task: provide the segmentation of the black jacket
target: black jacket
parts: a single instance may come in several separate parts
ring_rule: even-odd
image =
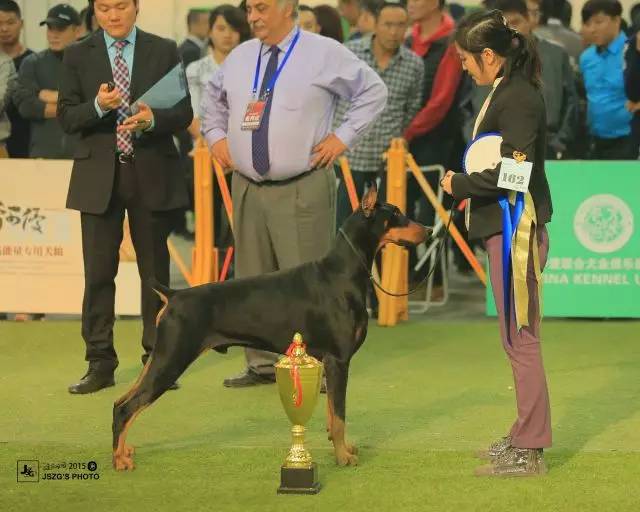
[[[178,48],[179,55],[186,69],[189,64],[198,60],[203,56],[203,52],[202,48],[193,41],[189,39],[185,39]]]
[[[101,214],[108,208],[114,183],[117,115],[115,110],[100,118],[96,111],[94,101],[101,84],[114,80],[102,29],[88,38],[66,49],[63,63],[64,69],[59,90],[58,118],[65,132],[80,134],[80,141],[74,155],[74,162],[66,207],[88,213]],[[184,129],[191,123],[193,116],[190,100],[188,96],[170,109],[153,109],[155,124],[154,128],[138,137],[134,136],[135,169],[142,199],[146,207],[153,211],[169,210],[184,207],[188,202],[186,186],[177,151],[172,137],[176,131]],[[131,84],[131,102],[135,101],[180,62],[175,42],[138,30],[136,38]]]
[[[485,115],[478,129],[478,134],[497,132],[502,136],[501,156],[513,159],[513,152],[518,151],[526,154],[526,160],[533,163],[532,172],[529,188],[535,206],[538,224],[543,225],[551,220],[552,206],[550,191],[545,172],[546,132],[546,119],[544,99],[541,91],[522,76],[516,74],[509,80],[504,80],[497,86]],[[452,192],[456,200],[472,198],[469,234],[471,238],[483,238],[502,232],[502,211],[496,198],[509,192],[497,186],[500,168],[499,163],[496,168],[486,170],[468,175],[460,173],[455,175],[452,180]]]
[[[635,33],[630,39],[625,55],[625,90],[628,99],[635,103],[640,102],[640,53],[637,48],[636,41],[637,41]],[[640,112],[636,112],[632,120],[632,129],[635,139],[640,141]]]
[[[17,108],[19,115],[30,123],[30,141],[28,156],[32,158],[65,159],[71,159],[77,145],[78,135],[64,133],[56,118],[45,118],[45,103],[39,99],[39,94],[43,89],[58,90],[58,86],[63,73],[62,54],[46,48],[46,50],[27,56],[21,64],[17,82],[13,95],[13,101]]]

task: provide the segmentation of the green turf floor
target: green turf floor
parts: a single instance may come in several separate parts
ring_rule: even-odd
[[[117,473],[110,468],[112,401],[126,391],[139,372],[139,321],[120,321],[116,327],[116,342],[120,360],[116,387],[91,396],[70,396],[65,389],[86,371],[78,322],[0,323],[0,511],[266,511],[312,510],[377,511],[634,511],[640,510],[640,322],[548,321],[543,326],[544,352],[552,400],[554,447],[546,453],[550,474],[538,479],[498,480],[477,478],[471,475],[478,462],[472,452],[505,432],[515,415],[511,372],[497,340],[497,327],[490,321],[449,324],[441,322],[412,322],[389,330],[371,326],[367,341],[353,362],[347,404],[348,435],[361,450],[358,468],[336,468],[324,430],[324,400],[320,403],[309,426],[309,446],[318,464],[323,491],[317,496],[276,496],[280,466],[288,446],[288,422],[281,407],[275,386],[236,390],[223,389],[221,380],[242,368],[241,352],[234,348],[227,357],[207,352],[181,378],[182,389],[168,393],[136,420],[128,439],[136,448],[137,469],[132,473]],[[48,463],[96,460],[100,480],[16,483],[16,461],[25,459]]]

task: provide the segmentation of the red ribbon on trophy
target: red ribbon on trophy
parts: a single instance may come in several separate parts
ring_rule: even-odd
[[[297,365],[295,364],[294,359],[293,353],[298,345],[293,341],[288,348],[285,354],[291,359],[291,364],[290,375],[293,381],[294,385],[294,405],[299,408],[302,404],[303,398],[302,386],[301,383],[299,370]],[[306,350],[306,344],[303,343],[299,346],[304,350]]]

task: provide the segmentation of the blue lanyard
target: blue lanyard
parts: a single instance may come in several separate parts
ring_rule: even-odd
[[[279,76],[299,38],[301,32],[299,28],[288,48],[282,61],[265,89],[265,95],[268,96],[273,89]],[[255,71],[252,93],[255,99],[258,89],[258,82],[260,70],[263,47],[262,43],[261,45]]]

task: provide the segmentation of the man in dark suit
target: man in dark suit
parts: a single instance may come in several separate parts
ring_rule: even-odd
[[[59,96],[58,119],[66,132],[80,134],[69,188],[67,207],[81,212],[85,285],[82,319],[82,334],[86,344],[86,357],[90,369],[81,380],[69,388],[70,393],[81,394],[90,393],[114,384],[113,374],[118,362],[113,343],[115,279],[119,261],[119,248],[123,234],[123,218],[126,210],[142,283],[143,363],[147,360],[155,342],[155,319],[160,303],[146,282],[153,277],[166,284],[169,280],[169,256],[166,242],[174,212],[187,204],[187,193],[172,135],[190,124],[193,116],[189,95],[170,109],[156,109],[139,102],[140,111],[133,116],[128,107],[180,62],[175,43],[137,29],[135,23],[138,11],[138,0],[92,0],[101,30],[66,50]],[[109,82],[115,83],[115,88],[111,89]]]
[[[188,12],[187,21],[188,34],[186,38],[179,47],[179,53],[185,68],[191,63],[198,60],[202,57],[208,42],[209,26],[209,12],[201,9],[193,9]]]

